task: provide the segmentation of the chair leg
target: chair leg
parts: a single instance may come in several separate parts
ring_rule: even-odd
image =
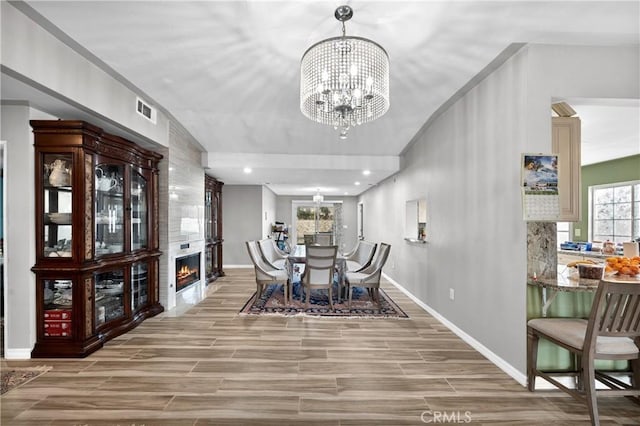
[[[254,300],[258,301],[260,298],[262,294],[262,286],[261,284],[257,284],[256,287],[256,299]]]
[[[306,301],[305,309],[309,309],[310,301],[310,296],[311,290],[310,286],[308,289],[305,285]]]
[[[353,285],[350,285],[348,289],[349,294],[348,299],[348,307],[349,311],[351,310],[351,306],[353,291]]]
[[[288,279],[283,285],[284,302],[285,306],[288,306],[289,302],[288,302],[289,284]]]
[[[527,373],[528,377],[527,384],[528,390],[532,392],[535,391],[535,382],[537,365],[537,361],[538,345],[539,337],[535,331],[528,327],[527,330]]]
[[[584,391],[584,385],[583,381],[584,379],[584,375],[582,371],[582,357],[580,354],[576,354],[575,359],[576,364],[578,372],[576,376],[576,381],[575,385],[577,390],[582,391],[580,392]]]
[[[331,284],[328,288],[328,293],[330,308],[333,312],[334,309],[333,300],[332,290],[332,286]]]
[[[583,364],[581,369],[584,376],[582,381],[584,386],[585,395],[592,426],[599,426],[599,417],[597,403],[597,398],[595,382],[595,374],[593,362],[587,357],[583,357]]]
[[[630,363],[631,369],[631,381],[632,389],[636,390],[640,393],[640,358],[633,360],[632,359]],[[640,395],[635,395],[636,402],[640,402]]]

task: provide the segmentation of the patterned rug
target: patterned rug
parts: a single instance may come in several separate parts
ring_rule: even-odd
[[[46,367],[23,368],[8,368],[4,367],[0,375],[1,377],[1,385],[0,394],[3,394],[24,384],[47,372],[52,367]]]
[[[299,315],[328,317],[381,318],[409,318],[407,314],[380,288],[380,294],[382,305],[380,310],[377,302],[371,300],[366,289],[355,287],[350,311],[348,307],[348,300],[343,300],[339,304],[336,299],[337,291],[337,284],[334,284],[333,292],[334,298],[334,311],[330,309],[327,290],[311,290],[309,309],[305,309],[306,300],[299,282],[295,282],[293,286],[293,299],[288,306],[284,304],[284,294],[282,285],[271,285],[264,290],[261,298],[257,301],[255,292],[241,310],[239,314],[250,315],[275,315],[292,316]]]

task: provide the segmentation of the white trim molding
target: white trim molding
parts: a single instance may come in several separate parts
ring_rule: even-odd
[[[16,360],[31,359],[31,354],[32,348],[14,348],[10,349],[6,349],[4,358],[10,360]]]

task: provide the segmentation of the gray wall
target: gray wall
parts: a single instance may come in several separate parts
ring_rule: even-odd
[[[392,249],[385,273],[485,349],[495,355],[493,360],[521,382],[525,382],[526,343],[526,224],[522,219],[519,166],[523,152],[551,152],[550,105],[553,97],[638,97],[638,50],[631,48],[606,48],[542,46],[532,45],[520,51],[464,95],[424,130],[403,157],[401,172],[360,196],[365,212],[364,226],[367,239],[392,243]],[[412,244],[403,240],[405,201],[418,198],[427,199],[427,244]],[[449,289],[455,289],[455,300],[449,300]]]
[[[56,118],[33,109],[26,105],[14,105],[2,104],[0,122],[2,123],[0,138],[6,141],[5,154],[7,162],[4,177],[6,183],[5,204],[6,225],[4,237],[5,309],[5,358],[29,358],[31,350],[36,339],[35,322],[35,276],[30,270],[35,263],[35,202],[33,194],[34,182],[34,161],[33,134],[29,123],[29,119],[52,119]]]
[[[224,266],[245,265],[251,265],[245,244],[246,240],[258,240],[264,238],[262,234],[262,185],[232,185],[224,184],[223,189],[223,210]]]

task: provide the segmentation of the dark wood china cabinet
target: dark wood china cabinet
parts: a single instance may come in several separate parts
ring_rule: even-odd
[[[36,313],[37,339],[31,357],[84,357],[101,347],[108,340],[130,330],[145,319],[164,311],[158,300],[159,259],[158,216],[158,163],[163,156],[142,148],[125,139],[105,133],[102,129],[82,121],[30,121],[35,137],[36,264],[31,268],[36,275]]]
[[[222,264],[223,252],[222,223],[222,189],[223,183],[205,174],[205,262],[206,278],[208,282],[214,280],[218,277],[224,275]]]

